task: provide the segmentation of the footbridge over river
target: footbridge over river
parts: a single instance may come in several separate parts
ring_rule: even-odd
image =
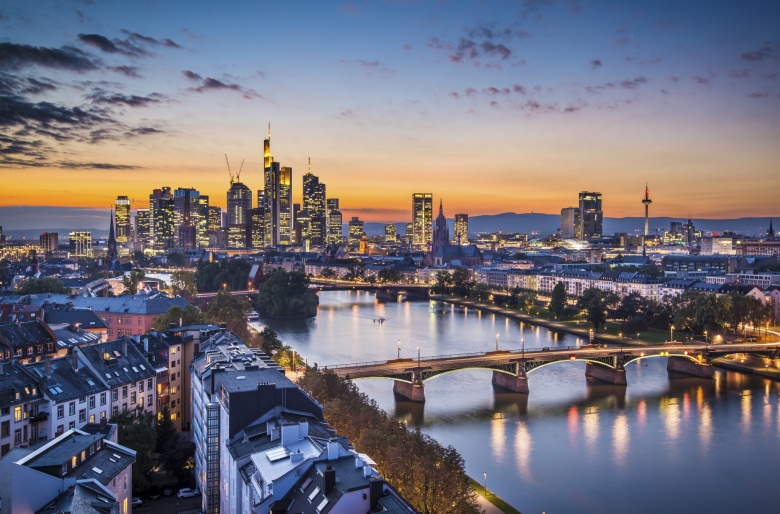
[[[755,354],[780,359],[780,343],[762,344],[669,344],[626,348],[601,345],[591,345],[576,347],[499,350],[482,353],[469,353],[435,356],[420,356],[416,359],[402,359],[323,366],[345,379],[381,378],[394,380],[394,393],[413,401],[425,402],[424,382],[446,373],[467,369],[488,369],[493,371],[492,383],[507,390],[525,394],[529,393],[528,374],[544,366],[575,360],[586,361],[586,376],[616,385],[627,385],[624,366],[633,361],[645,358],[662,357],[668,359],[667,370],[710,379],[714,372],[711,362],[713,358],[736,353]]]

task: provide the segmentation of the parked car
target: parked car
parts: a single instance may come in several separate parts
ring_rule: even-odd
[[[143,505],[143,501],[138,497],[133,497],[132,500],[132,507],[139,507]]]
[[[165,496],[169,496],[173,494],[173,489],[169,487],[168,487],[163,490],[163,495]]]
[[[183,488],[178,491],[177,496],[178,499],[194,497],[200,495],[200,491],[196,488],[196,489],[187,488]]]

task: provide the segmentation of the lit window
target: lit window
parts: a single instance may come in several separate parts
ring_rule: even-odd
[[[14,408],[14,420],[17,422],[22,420],[22,406],[18,406]]]

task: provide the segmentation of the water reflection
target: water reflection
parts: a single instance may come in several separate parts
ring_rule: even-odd
[[[615,418],[613,422],[612,433],[613,447],[612,449],[616,465],[622,466],[626,464],[626,457],[628,452],[630,440],[629,429],[629,421],[625,412],[620,412]]]
[[[517,459],[517,468],[522,478],[527,481],[533,480],[532,473],[531,463],[532,445],[532,437],[527,425],[525,422],[521,421],[517,425],[514,444],[514,449]]]
[[[501,415],[497,413],[490,423],[490,445],[493,457],[498,462],[502,462],[506,453],[506,420]]]

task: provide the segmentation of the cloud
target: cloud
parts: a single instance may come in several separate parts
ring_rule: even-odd
[[[345,64],[349,65],[354,64],[366,68],[372,69],[380,67],[380,62],[377,60],[367,61],[362,59],[350,60],[344,60],[342,59],[338,62],[341,64]]]
[[[404,44],[402,48],[406,51],[412,51],[413,49],[412,45],[408,44]]]
[[[754,92],[749,95],[749,97],[755,99],[762,98],[768,96],[766,93],[760,93]]]
[[[53,91],[57,90],[56,82],[43,78],[39,79],[28,77],[26,79],[28,86],[20,91],[25,94],[39,94]]]
[[[87,97],[96,104],[117,105],[133,107],[146,107],[152,104],[158,104],[167,98],[163,95],[155,93],[148,96],[126,95],[117,93],[107,94],[101,90]]]
[[[124,75],[130,78],[143,78],[143,76],[138,73],[139,68],[134,66],[121,65],[123,66],[119,66],[109,67],[109,69],[116,72]]]
[[[81,73],[99,69],[99,62],[84,52],[74,47],[64,46],[59,49],[4,42],[0,44],[0,69],[19,70],[32,66],[39,66],[48,68],[69,70]]]
[[[497,56],[504,60],[508,59],[511,55],[511,50],[502,44],[495,44],[489,41],[484,41],[481,45],[484,54],[493,56]]]
[[[142,167],[140,166],[120,164],[102,163],[81,162],[65,161],[60,161],[54,166],[64,169],[88,169],[111,170],[127,170],[142,169]]]
[[[142,35],[134,32],[130,32],[126,30],[122,30],[122,32],[128,35],[130,40],[139,41],[151,45],[168,47],[169,48],[180,49],[184,47],[167,38],[158,39],[151,37]]]
[[[633,33],[631,33],[626,29],[617,29],[616,31],[614,43],[618,46],[626,46],[633,41]]]
[[[594,69],[598,69],[602,67],[603,65],[601,60],[599,59],[594,59],[590,61],[591,68]]]
[[[182,70],[182,75],[186,78],[190,80],[197,81],[201,81],[202,77],[198,74],[190,70]]]
[[[132,57],[147,57],[152,54],[139,47],[134,45],[128,40],[121,40],[117,38],[110,40],[106,37],[98,34],[79,34],[78,39],[83,43],[94,47],[105,53],[115,54],[119,54]]]
[[[744,69],[740,70],[733,70],[729,72],[729,77],[736,78],[750,78],[750,70],[748,69]]]
[[[354,116],[354,112],[350,109],[342,109],[340,113],[339,112],[339,117],[344,118],[350,118]]]
[[[698,84],[704,86],[710,86],[711,84],[711,79],[709,78],[698,76],[694,76],[693,75],[692,80]]]
[[[340,59],[339,64],[351,66],[357,66],[365,70],[365,75],[372,76],[375,74],[379,74],[384,78],[395,73],[394,69],[383,66],[379,60],[368,60],[362,59],[348,60]]]
[[[448,59],[454,63],[460,63],[469,62],[474,65],[500,69],[502,64],[513,56],[514,52],[510,45],[514,40],[528,38],[532,35],[515,23],[509,24],[493,21],[495,22],[479,22],[465,30],[465,33],[454,42],[444,41],[438,37],[430,37],[426,46],[435,51],[446,52]],[[524,6],[534,8],[540,2],[523,2]]]
[[[766,41],[762,47],[756,50],[744,52],[740,56],[742,60],[753,62],[760,62],[766,60],[780,60],[780,43],[771,41]]]
[[[255,91],[244,87],[235,83],[225,82],[221,80],[210,77],[201,78],[197,73],[185,71],[183,73],[187,78],[201,82],[199,86],[189,88],[189,90],[199,93],[204,93],[212,91],[234,91],[240,93],[246,99],[252,99],[254,98],[263,99],[264,97]]]
[[[624,80],[619,82],[620,86],[627,89],[634,89],[641,85],[646,84],[649,80],[645,77],[641,75],[633,79]]]

